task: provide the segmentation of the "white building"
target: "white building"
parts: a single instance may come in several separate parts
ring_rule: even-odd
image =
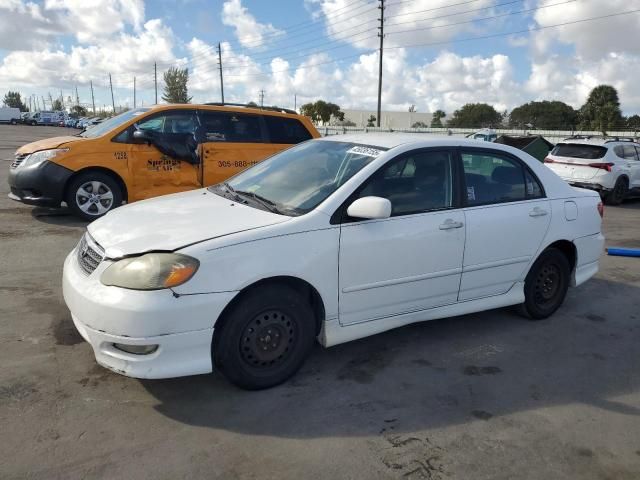
[[[430,127],[432,118],[432,114],[423,112],[394,111],[382,111],[380,126],[384,128],[396,129],[405,128],[410,128],[417,122],[421,122]],[[377,111],[373,110],[357,110],[341,109],[345,114],[345,120],[349,120],[355,123],[359,127],[363,127],[367,126],[368,120],[371,115],[377,116]]]

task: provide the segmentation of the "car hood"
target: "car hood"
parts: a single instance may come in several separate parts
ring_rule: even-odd
[[[90,224],[88,230],[93,239],[104,248],[106,257],[114,259],[129,255],[153,251],[172,251],[199,242],[243,231],[255,229],[287,221],[290,217],[276,214],[234,202],[204,189],[200,189],[187,192],[163,196],[135,203],[118,208]]]
[[[87,140],[85,138],[74,136],[62,136],[56,137],[48,138],[27,144],[19,148],[16,153],[21,155],[24,154],[30,154],[40,150],[53,149],[68,143]]]

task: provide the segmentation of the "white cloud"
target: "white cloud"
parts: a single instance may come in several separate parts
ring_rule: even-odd
[[[222,16],[222,21],[225,25],[233,27],[237,38],[241,45],[247,48],[257,48],[268,42],[268,38],[273,38],[284,33],[271,25],[259,23],[246,7],[242,6],[241,0],[229,0],[223,3]]]

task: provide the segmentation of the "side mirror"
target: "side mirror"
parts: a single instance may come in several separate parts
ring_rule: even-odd
[[[391,217],[392,205],[388,199],[372,196],[367,196],[356,200],[347,208],[347,214],[351,217],[365,219],[383,219]]]
[[[132,143],[139,144],[151,144],[151,138],[142,130],[134,130],[133,132],[132,139]]]

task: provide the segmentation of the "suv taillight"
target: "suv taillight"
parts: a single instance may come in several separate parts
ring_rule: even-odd
[[[597,206],[597,208],[598,212],[602,219],[604,216],[604,206],[603,202],[599,202]]]
[[[588,164],[589,167],[607,170],[609,172],[611,172],[614,165],[614,163],[592,163]]]
[[[544,163],[554,163],[554,160],[549,157],[547,157],[544,159]]]

